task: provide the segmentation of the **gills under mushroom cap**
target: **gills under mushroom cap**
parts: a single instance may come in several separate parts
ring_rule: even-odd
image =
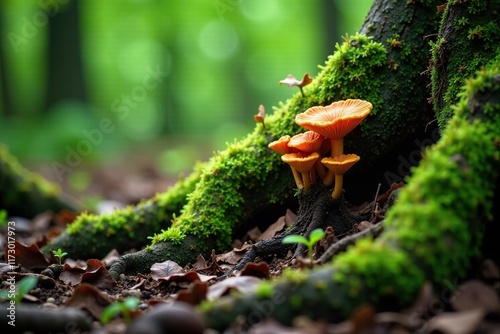
[[[359,156],[355,154],[345,154],[347,155],[342,155],[331,158],[323,158],[321,161],[324,165],[336,175],[342,175],[348,171],[354,164],[360,160]]]
[[[315,163],[319,158],[319,153],[315,152],[310,154],[303,152],[292,153],[286,154],[281,156],[281,159],[292,167],[296,170],[301,173],[308,173],[313,167]]]
[[[317,106],[309,108],[304,112],[296,116],[295,121],[297,124],[307,129],[318,133],[328,138],[341,139],[359,124],[371,111],[373,107],[371,103],[363,100],[355,99],[349,99],[335,102],[328,106]]]

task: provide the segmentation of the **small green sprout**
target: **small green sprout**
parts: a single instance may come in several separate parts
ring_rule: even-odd
[[[0,291],[0,299],[7,300],[11,300],[9,301],[16,303],[14,304],[19,304],[27,293],[28,293],[36,286],[38,282],[38,278],[35,276],[27,276],[18,282],[17,289],[13,287],[8,290],[4,290]]]
[[[130,324],[132,319],[131,318],[131,312],[137,310],[138,305],[139,301],[136,297],[129,297],[109,305],[105,307],[102,313],[100,320],[102,324],[106,324],[114,317],[118,314],[121,313],[125,323]]]
[[[55,250],[52,251],[55,257],[58,258],[59,265],[63,264],[62,263],[62,258],[67,255],[67,253],[62,251],[60,247],[57,251]]]
[[[293,243],[299,243],[304,245],[308,247],[308,253],[311,265],[312,265],[313,261],[313,248],[316,243],[323,238],[323,237],[325,233],[322,228],[320,228],[313,230],[310,234],[309,239],[306,238],[300,235],[290,235],[285,237],[282,241],[282,243],[286,244]]]

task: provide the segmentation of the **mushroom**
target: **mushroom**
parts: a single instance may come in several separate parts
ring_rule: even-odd
[[[354,164],[360,160],[359,156],[355,154],[349,154],[345,155],[344,154],[334,157],[324,158],[320,161],[333,173],[327,175],[329,178],[331,174],[335,176],[335,184],[334,189],[332,193],[332,198],[335,200],[340,198],[342,192],[343,174],[349,170]],[[328,180],[331,184],[334,180]]]
[[[272,142],[267,146],[272,149],[282,156],[286,154],[292,153],[294,150],[293,148],[288,146],[288,144],[291,139],[290,135],[286,135],[281,137],[277,140]],[[302,177],[300,173],[291,165],[290,165],[294,178],[296,185],[298,189],[303,189],[304,186],[302,182]]]
[[[267,146],[272,149],[281,155],[288,154],[286,153],[290,153],[294,150],[292,148],[288,146],[288,144],[291,139],[290,135],[286,135],[281,137],[277,140],[272,142]]]
[[[260,105],[258,109],[258,113],[254,115],[254,119],[257,123],[261,123],[264,129],[265,129],[265,125],[264,121],[265,117],[265,107],[262,105]]]
[[[325,137],[313,131],[306,131],[306,132],[298,134],[292,137],[288,143],[288,146],[307,153],[311,153],[316,152],[320,153],[323,141],[324,141]],[[315,168],[319,175],[322,180],[326,174],[324,167],[318,159],[315,164]],[[315,172],[313,168],[311,171],[311,177],[313,184],[315,179]]]
[[[311,170],[314,166],[316,162],[320,158],[319,153],[315,152],[310,154],[305,152],[297,152],[293,153],[289,153],[281,156],[282,160],[291,166],[292,170],[298,171],[302,176],[302,182],[304,190],[309,190],[311,186],[310,177],[309,175]]]
[[[295,121],[297,124],[309,130],[314,131],[330,139],[331,153],[332,158],[343,154],[343,138],[359,124],[363,119],[369,115],[373,107],[371,103],[363,100],[355,99],[348,99],[346,100],[337,101],[326,107],[320,106],[311,107],[304,112],[296,116]],[[330,171],[324,181],[325,185],[330,186],[333,181],[333,177]]]

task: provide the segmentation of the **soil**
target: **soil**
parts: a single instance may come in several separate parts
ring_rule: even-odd
[[[234,240],[233,249],[223,254],[214,254],[206,259],[200,256],[197,261],[182,268],[172,262],[157,264],[150,272],[133,276],[122,275],[119,280],[113,282],[106,270],[120,254],[112,252],[102,259],[73,259],[64,257],[62,266],[54,265],[56,258],[47,259],[46,266],[32,245],[41,243],[61,232],[76,213],[59,213],[45,212],[30,220],[18,217],[12,218],[16,223],[16,238],[22,253],[20,262],[27,265],[16,267],[14,276],[17,284],[27,276],[35,276],[39,281],[16,306],[17,314],[16,327],[9,326],[3,313],[9,304],[7,300],[0,311],[0,329],[21,333],[114,333],[139,332],[138,324],[160,305],[176,303],[180,316],[175,315],[175,326],[179,333],[191,332],[218,333],[212,329],[196,326],[199,319],[188,305],[195,305],[205,298],[216,299],[234,289],[243,292],[251,290],[260,280],[279,277],[285,268],[297,270],[312,265],[308,259],[296,258],[289,252],[287,256],[271,256],[259,258],[228,279],[220,281],[215,279],[237,263],[243,256],[247,247],[251,244],[270,237],[286,228],[294,220],[294,213],[287,210],[280,219],[263,231],[256,227]],[[425,286],[411,308],[397,313],[378,313],[368,305],[362,307],[340,324],[328,324],[303,318],[294,319],[293,327],[285,327],[269,319],[245,330],[236,322],[226,333],[429,333],[500,333],[500,270],[498,264],[487,258],[482,258],[465,280],[456,282],[456,291],[432,292],[430,286]],[[103,199],[98,206],[104,211],[111,207],[132,204],[163,189],[175,180],[148,169],[142,170],[110,167],[92,171],[95,182],[91,188],[92,195],[100,194]],[[329,234],[315,248],[316,266],[321,266],[319,259],[333,242],[346,237],[355,238],[358,232],[383,224],[383,209],[369,202],[357,207],[350,207],[352,213],[368,213],[371,218],[356,225],[348,235],[340,236]],[[8,291],[11,283],[7,258],[3,255],[0,267],[2,290]],[[128,312],[107,313],[111,305],[122,305],[126,299],[137,302],[135,310]],[[37,318],[39,310],[57,311],[56,321],[44,313]],[[2,247],[6,247],[7,227],[1,227]],[[108,322],[102,320],[103,314],[111,315]],[[118,179],[133,180],[126,183],[113,181]],[[76,315],[66,311],[78,310]],[[90,326],[87,330],[80,320]],[[141,189],[139,197],[134,189]],[[168,323],[168,315],[161,321]],[[114,175],[107,178],[102,175]]]

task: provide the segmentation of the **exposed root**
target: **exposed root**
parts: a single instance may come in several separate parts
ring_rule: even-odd
[[[347,234],[357,222],[367,219],[368,215],[356,216],[349,211],[343,198],[334,201],[331,196],[331,188],[318,184],[307,191],[303,191],[299,196],[299,210],[297,216],[297,220],[292,227],[270,239],[264,240],[257,243],[250,248],[236,266],[217,279],[222,280],[228,277],[236,271],[242,270],[247,263],[254,261],[258,257],[263,257],[274,254],[283,256],[289,251],[295,248],[294,255],[296,257],[305,255],[306,249],[304,245],[283,244],[282,241],[286,236],[299,234],[307,238],[314,229],[321,228],[325,230],[329,226],[333,228],[335,235],[339,236]]]

